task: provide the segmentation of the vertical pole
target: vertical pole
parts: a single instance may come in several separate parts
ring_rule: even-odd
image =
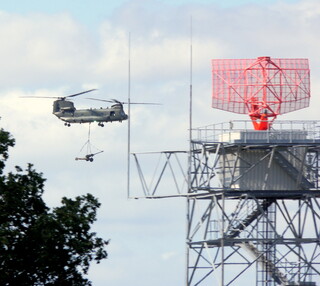
[[[301,199],[299,199],[298,202],[298,238],[300,239],[302,238],[302,234],[301,227],[302,227],[301,220]],[[302,263],[301,259],[302,255],[301,251],[301,247],[299,247],[298,252],[298,280],[300,283],[302,276],[302,269],[301,267]]]
[[[191,193],[191,166],[192,162],[191,158],[192,154],[192,15],[190,18],[190,75],[189,82],[190,80],[189,93],[189,144],[188,165],[188,193]],[[190,240],[189,237],[191,224],[190,226],[190,200],[187,196],[187,201],[186,212],[187,210],[186,219],[187,220],[186,227],[186,280],[186,285],[188,286],[189,284],[189,250],[189,244]]]
[[[127,156],[127,198],[131,197],[130,196],[130,151],[131,153],[130,147],[131,149],[130,142],[131,133],[130,128],[130,109],[131,105],[130,103],[131,83],[131,35],[129,32],[128,47],[128,132],[127,137],[128,137]]]
[[[224,273],[225,269],[224,260],[225,256],[224,245],[224,230],[225,226],[224,222],[225,206],[225,185],[226,180],[225,176],[226,162],[226,157],[225,148],[223,151],[223,181],[222,200],[221,222],[221,228],[220,232],[221,234],[221,281],[221,286],[224,286]]]

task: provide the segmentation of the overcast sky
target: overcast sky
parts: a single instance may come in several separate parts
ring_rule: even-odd
[[[188,150],[188,117],[190,65],[190,20],[192,16],[193,84],[193,125],[200,126],[235,119],[247,120],[246,116],[211,109],[211,58],[256,58],[260,56],[270,56],[274,58],[308,58],[310,62],[312,95],[311,107],[283,116],[278,119],[318,119],[320,79],[319,37],[320,15],[320,4],[319,0],[227,1],[204,0],[174,1],[121,0],[67,1],[14,0],[1,2],[0,15],[0,101],[1,126],[12,133],[17,142],[8,162],[8,171],[16,165],[25,166],[29,161],[47,178],[45,199],[49,206],[58,206],[62,196],[72,197],[89,192],[98,197],[101,203],[95,228],[99,236],[112,241],[108,248],[109,259],[92,267],[89,276],[95,286],[113,285],[168,286],[184,285],[185,265],[185,201],[181,199],[153,200],[128,200],[126,186],[127,154],[127,122],[106,124],[104,128],[91,124],[91,143],[104,152],[98,155],[93,163],[74,160],[87,140],[88,125],[74,125],[68,128],[52,114],[52,99],[25,99],[20,96],[63,96],[94,88],[98,88],[90,96],[103,99],[115,98],[125,102],[128,95],[128,39],[131,34],[131,101],[160,102],[163,106],[133,106],[131,110],[132,116],[132,152],[171,150]],[[107,106],[98,102],[87,101],[83,95],[74,100],[77,108]],[[139,194],[139,190],[133,172],[132,194]]]

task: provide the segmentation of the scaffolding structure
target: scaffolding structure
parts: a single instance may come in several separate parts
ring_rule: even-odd
[[[186,197],[187,203],[187,275],[186,286],[205,285],[246,285],[267,286],[284,285],[315,286],[320,284],[320,188],[319,184],[320,164],[320,121],[276,121],[271,130],[255,131],[249,128],[250,121],[233,121],[192,130],[191,152],[180,151],[160,152],[160,158],[153,173],[143,171],[143,154],[133,154],[143,189],[142,197],[155,198]]]

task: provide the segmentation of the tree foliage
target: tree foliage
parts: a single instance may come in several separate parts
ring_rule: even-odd
[[[91,226],[96,219],[96,212],[100,205],[98,201],[93,195],[89,194],[71,199],[63,197],[61,206],[52,209],[48,208],[42,198],[45,180],[41,173],[37,173],[30,163],[24,172],[21,167],[16,167],[16,171],[3,176],[5,163],[8,156],[8,148],[14,146],[14,140],[9,133],[0,129],[0,153],[2,157],[0,161],[0,271],[0,285],[60,285],[91,285],[90,281],[84,277],[88,272],[91,260],[98,262],[108,257],[104,247],[109,243],[96,235],[96,233],[90,231]]]

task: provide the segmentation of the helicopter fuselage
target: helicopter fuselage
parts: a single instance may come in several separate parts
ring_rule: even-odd
[[[92,109],[94,108],[86,109],[81,109],[77,110],[74,106],[73,102],[68,101],[64,100],[56,100],[53,105],[53,114],[63,121],[64,121],[66,125],[70,126],[71,123],[88,123],[97,122],[102,127],[104,122],[110,122],[117,121],[121,122],[128,119],[128,115],[124,112],[122,103],[117,103],[108,108]]]

